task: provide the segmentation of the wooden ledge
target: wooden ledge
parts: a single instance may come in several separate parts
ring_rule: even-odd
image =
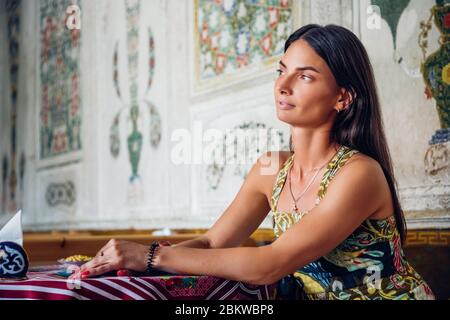
[[[132,241],[143,244],[148,244],[155,240],[167,240],[174,244],[197,237],[206,232],[206,229],[197,229],[193,230],[172,230],[173,234],[165,236],[153,235],[151,230],[128,230],[106,231],[81,231],[38,233],[24,233],[24,246],[32,265],[54,263],[59,259],[78,254],[93,256],[112,238],[120,240]],[[405,247],[429,246],[438,247],[450,247],[450,230],[408,230],[408,233]],[[274,238],[272,229],[258,229],[251,236],[242,246],[258,246],[272,242]]]
[[[194,230],[172,230],[173,234],[165,236],[153,235],[151,230],[129,230],[107,231],[75,231],[61,232],[57,231],[46,233],[24,233],[24,247],[28,255],[29,260],[32,265],[55,264],[59,259],[78,254],[93,256],[111,239],[131,241],[143,244],[149,244],[155,240],[167,240],[174,244],[187,240],[193,239],[206,232],[206,229],[198,229]],[[257,246],[273,240],[273,231],[270,229],[261,229],[256,231],[252,235],[242,246]]]

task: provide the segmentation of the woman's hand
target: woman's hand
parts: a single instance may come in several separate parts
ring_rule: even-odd
[[[145,271],[147,267],[147,255],[149,250],[149,246],[127,241],[111,239],[103,248],[102,247],[93,259],[81,266],[80,270],[72,274],[70,278],[82,279],[99,275],[115,270],[126,269],[141,272]]]

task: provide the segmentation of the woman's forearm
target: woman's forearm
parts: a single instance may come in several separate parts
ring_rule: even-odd
[[[192,248],[209,249],[212,247],[211,246],[208,238],[202,235],[193,239],[188,240],[172,245],[175,247],[185,247]]]
[[[276,281],[274,275],[277,274],[276,265],[276,259],[273,259],[273,248],[270,245],[261,247],[244,247],[217,249],[204,249],[181,247],[161,247],[158,252],[155,258],[154,264],[157,269],[179,274],[202,275],[207,275],[254,284],[269,284]]]

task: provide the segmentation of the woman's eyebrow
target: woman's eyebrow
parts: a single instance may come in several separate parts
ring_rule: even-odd
[[[309,70],[313,71],[317,73],[320,73],[317,69],[311,66],[305,66],[303,67],[299,67],[295,68],[296,71],[300,71]],[[282,67],[287,68],[285,64],[280,60],[279,63]]]

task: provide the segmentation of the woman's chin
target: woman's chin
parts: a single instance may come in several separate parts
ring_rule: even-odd
[[[295,118],[295,117],[294,113],[288,111],[282,110],[277,109],[277,117],[279,120],[290,124]]]

